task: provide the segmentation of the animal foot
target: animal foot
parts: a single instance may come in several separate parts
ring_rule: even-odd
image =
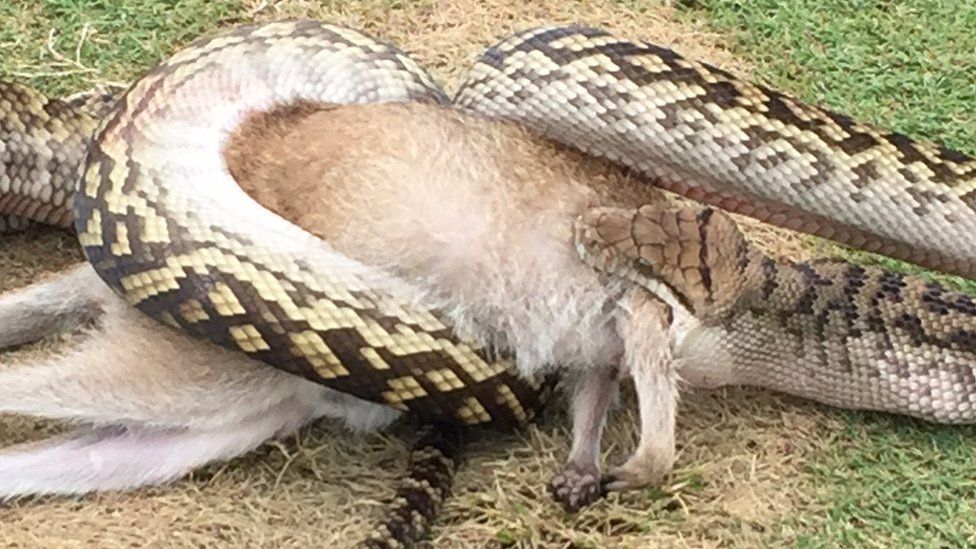
[[[554,499],[560,503],[567,511],[574,512],[593,503],[604,495],[600,480],[599,469],[595,466],[582,466],[571,463],[549,483],[550,491]]]
[[[657,460],[657,465],[649,464],[646,459],[632,459],[622,465],[612,469],[602,480],[602,486],[607,491],[622,491],[636,489],[659,483],[671,468],[671,459]]]

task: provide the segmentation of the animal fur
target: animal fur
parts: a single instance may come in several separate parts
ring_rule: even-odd
[[[145,317],[111,293],[88,264],[83,264],[57,277],[0,297],[0,349],[33,341],[89,317],[93,323],[79,341],[58,355],[20,364],[0,350],[0,387],[0,411],[82,423],[72,433],[46,441],[10,448],[0,452],[0,497],[34,494],[69,494],[130,488],[169,481],[209,462],[229,459],[250,450],[270,438],[290,433],[317,417],[341,418],[353,429],[373,429],[389,424],[398,414],[394,411],[349,397],[229,351],[188,338]]]
[[[246,191],[266,207],[323,238],[340,251],[367,264],[389,270],[421,290],[417,298],[438,303],[460,333],[516,355],[520,370],[529,375],[557,368],[577,379],[573,392],[574,442],[567,469],[552,484],[558,500],[575,508],[600,495],[599,437],[606,411],[620,374],[632,374],[639,383],[645,439],[635,457],[614,473],[608,487],[621,490],[657,480],[673,460],[674,386],[667,343],[667,310],[648,302],[647,296],[605,279],[579,261],[571,239],[575,217],[595,206],[633,207],[663,199],[654,188],[635,180],[620,169],[556,145],[514,124],[473,118],[442,107],[418,104],[357,106],[299,105],[252,117],[232,136],[224,152],[228,168]],[[60,278],[0,297],[0,348],[38,338],[91,317],[95,323],[85,342],[59,357],[0,371],[0,410],[89,423],[66,438],[0,452],[0,496],[34,493],[68,493],[124,488],[166,481],[207,462],[231,457],[321,416],[342,418],[353,428],[380,428],[398,415],[389,409],[342,395],[235,354],[190,339],[142,317],[105,289],[89,267],[81,266]]]

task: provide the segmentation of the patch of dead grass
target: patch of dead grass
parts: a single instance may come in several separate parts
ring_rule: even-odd
[[[557,411],[519,435],[487,434],[473,445],[459,474],[454,494],[437,525],[433,547],[507,546],[588,547],[710,547],[730,545],[763,545],[790,534],[778,524],[793,512],[816,514],[818,503],[802,491],[804,464],[835,421],[819,413],[819,408],[748,388],[686,394],[681,407],[677,469],[662,489],[614,496],[577,515],[565,515],[548,497],[544,486],[568,451],[567,419]],[[16,502],[0,508],[1,538],[7,547],[88,547],[244,545],[250,547],[347,546],[361,538],[379,513],[394,476],[405,464],[405,429],[387,435],[352,436],[320,424],[291,439],[269,444],[241,459],[208,468],[166,486],[123,494],[103,494],[77,499],[56,498]],[[673,46],[686,54],[748,75],[749,68],[721,48],[721,38],[676,21],[667,5],[644,11],[606,0],[587,2],[544,0],[532,2],[418,1],[361,0],[356,2],[288,0],[277,2],[246,2],[247,18],[313,17],[362,27],[409,50],[444,82],[450,82],[482,49],[507,32],[537,24],[575,22],[607,27],[620,33]],[[56,270],[80,258],[71,237],[36,230],[23,236],[0,239],[0,290],[20,286],[42,272]],[[605,441],[607,459],[618,463],[635,442],[632,396],[627,396],[609,426]],[[807,254],[802,239],[747,222],[750,236],[766,249],[795,258]],[[0,438],[5,441],[34,439],[58,427],[6,416],[0,423]],[[52,351],[49,345],[24,351],[36,357]]]

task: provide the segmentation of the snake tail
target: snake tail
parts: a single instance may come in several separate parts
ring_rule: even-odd
[[[457,424],[441,422],[425,425],[420,437],[411,450],[406,476],[400,479],[392,502],[385,510],[384,514],[387,518],[380,524],[374,533],[363,542],[362,547],[370,549],[380,549],[408,546],[426,537],[445,500],[449,496],[462,451],[461,430]]]

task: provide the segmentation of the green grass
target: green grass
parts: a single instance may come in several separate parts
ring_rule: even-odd
[[[756,65],[758,80],[802,98],[909,135],[934,140],[971,154],[976,153],[976,4],[968,0],[871,1],[851,0],[700,0],[683,3],[684,13],[733,38],[735,50]],[[851,412],[844,414],[846,427],[811,460],[809,489],[831,510],[824,516],[793,516],[784,527],[798,533],[797,544],[802,547],[950,547],[976,544],[976,444],[976,428],[937,426],[903,418]],[[902,263],[850,250],[840,252],[853,261],[881,263],[884,267],[934,276]],[[938,279],[976,294],[976,282],[936,275]]]
[[[144,2],[107,0],[25,0],[20,2],[0,2],[0,75],[28,83],[49,94],[59,95],[91,88],[93,84],[107,81],[125,84],[175,48],[214,28],[242,11],[238,0],[177,0]]]
[[[875,124],[921,138],[933,140],[970,154],[976,153],[976,3],[966,0],[786,0],[685,0],[680,4],[692,15],[706,19],[711,27],[736,37],[736,48],[757,66],[757,78],[764,83],[785,90],[809,102],[820,104]],[[891,269],[919,274],[976,294],[976,281],[927,273],[903,263],[853,250],[841,249],[841,254],[857,262],[879,264]]]
[[[810,467],[811,481],[824,487],[830,510],[822,523],[800,538],[800,546],[821,547],[829,545],[903,547],[960,547],[973,545],[976,541],[976,480],[973,474],[973,442],[976,432],[973,428],[937,426],[907,419],[877,414],[849,413],[846,427],[830,445],[824,446]],[[802,524],[809,517],[795,517],[793,521]]]
[[[687,0],[691,11],[707,17],[711,25],[735,35],[738,47],[757,65],[757,76],[765,82],[786,89],[803,98],[911,135],[933,139],[971,154],[976,151],[976,3],[965,0]]]

